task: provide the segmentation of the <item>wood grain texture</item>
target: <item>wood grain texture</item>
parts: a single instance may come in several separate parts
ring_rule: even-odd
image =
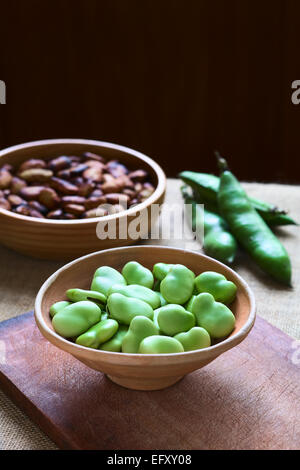
[[[115,385],[101,373],[89,369],[70,355],[55,347],[43,338],[35,325],[32,312],[6,321],[0,325],[0,340],[5,346],[5,358],[0,365],[0,386],[61,449],[101,449],[105,450],[142,449],[298,449],[300,441],[299,417],[300,389],[300,367],[292,363],[292,339],[259,317],[248,338],[240,345],[224,354],[206,367],[187,376],[177,384],[165,390],[153,392],[132,391]]]

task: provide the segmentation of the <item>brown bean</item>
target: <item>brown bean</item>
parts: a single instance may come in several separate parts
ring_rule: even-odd
[[[99,197],[103,196],[103,193],[101,189],[97,188],[95,190],[94,189],[90,195],[90,197]]]
[[[95,209],[91,209],[86,212],[85,211],[84,217],[87,218],[102,217],[108,214],[107,210],[103,208],[93,208]]]
[[[62,209],[57,209],[52,211],[51,211],[47,214],[47,218],[52,219],[61,219],[63,215],[63,213]]]
[[[88,181],[79,185],[78,190],[78,194],[81,196],[85,197],[89,196],[92,192],[95,186],[93,182],[89,181]],[[101,192],[102,194],[102,191]]]
[[[85,159],[90,160],[90,159],[93,160],[98,161],[103,163],[105,162],[105,158],[97,154],[90,152],[84,152],[83,155]]]
[[[76,215],[69,213],[63,213],[62,216],[62,218],[68,220],[72,220],[77,219]]]
[[[63,197],[62,198],[62,204],[64,208],[67,204],[69,204],[84,205],[86,201],[87,200],[83,197],[77,196],[65,196]]]
[[[14,208],[13,211],[16,213],[27,216],[37,218],[44,218],[44,216],[38,211],[26,204],[21,204]]]
[[[26,200],[31,200],[38,199],[39,196],[44,189],[44,187],[42,186],[28,186],[23,188],[19,191],[19,195]]]
[[[29,214],[29,216],[36,218],[45,218],[43,214],[37,210],[33,208],[30,207]]]
[[[51,187],[60,192],[67,195],[76,195],[78,192],[78,188],[74,185],[73,184],[62,179],[56,177],[52,177],[49,183]]]
[[[144,182],[148,175],[147,172],[141,169],[129,173],[128,176],[132,181],[137,182]]]
[[[29,159],[25,161],[24,161],[19,168],[18,172],[22,172],[29,169],[36,168],[46,168],[47,165],[45,161],[41,159]]]
[[[50,170],[38,168],[33,168],[24,171],[21,173],[19,173],[20,178],[24,180],[29,183],[34,182],[39,183],[43,183],[50,180],[50,179],[53,175],[53,172]]]
[[[26,203],[15,207],[14,209],[13,207],[13,212],[23,215],[28,216],[30,216],[30,208]]]
[[[11,205],[12,206],[17,206],[21,204],[26,204],[26,201],[19,196],[15,194],[10,194],[7,199]]]
[[[134,186],[134,190],[138,193],[140,193],[142,191],[143,187],[143,185],[139,182],[137,182]]]
[[[86,200],[85,204],[85,208],[88,210],[96,208],[101,205],[106,203],[106,199],[105,196],[101,196],[99,197],[91,197]]]
[[[103,172],[101,168],[93,167],[88,167],[83,173],[83,177],[88,180],[96,181],[97,182],[101,182],[103,179]]]
[[[48,168],[53,171],[56,172],[70,167],[72,162],[72,160],[67,156],[59,156],[59,157],[52,159],[49,161],[48,162]]]
[[[9,187],[11,183],[13,177],[12,175],[8,170],[4,169],[0,169],[0,189],[5,189]]]
[[[10,164],[7,163],[2,166],[1,167],[0,171],[4,169],[11,173],[14,173],[14,167]]]
[[[128,195],[130,199],[132,199],[136,196],[136,192],[134,190],[127,188],[126,187],[123,191],[123,195],[124,194]]]
[[[123,175],[128,174],[128,170],[127,167],[120,163],[120,162],[116,160],[112,160],[106,164],[106,169],[108,172],[109,173],[116,178]]]
[[[28,205],[42,214],[45,215],[48,213],[48,208],[37,201],[33,200],[35,201],[29,201]]]
[[[47,208],[51,210],[52,210],[58,206],[60,202],[60,199],[58,195],[54,189],[50,188],[43,188],[43,189],[40,193],[38,199],[39,202]]]
[[[23,180],[16,176],[15,175],[12,179],[11,183],[10,188],[11,193],[16,194],[18,194],[22,188],[26,187],[27,185],[27,183]]]
[[[88,167],[87,165],[83,164],[77,164],[76,162],[76,166],[72,166],[72,167],[58,172],[57,175],[59,178],[63,178],[68,179],[68,180],[77,176],[84,172]]]
[[[154,188],[146,188],[144,189],[139,193],[139,198],[140,196],[141,201],[143,201],[152,195],[154,191]]]
[[[73,214],[77,216],[78,216],[82,215],[85,211],[85,206],[77,204],[67,204],[64,208],[66,212]]]
[[[0,198],[0,208],[3,209],[9,210],[11,209],[11,205],[8,200],[7,200],[4,198]]]
[[[129,196],[125,194],[119,193],[109,193],[105,195],[106,199],[106,202],[109,204],[119,204],[123,206],[127,206],[129,201]]]

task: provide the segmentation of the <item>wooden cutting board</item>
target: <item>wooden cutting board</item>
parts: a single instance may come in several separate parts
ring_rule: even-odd
[[[180,382],[166,390],[146,392],[127,390],[113,383],[102,374],[91,370],[66,353],[53,346],[42,337],[35,324],[32,312],[0,323],[0,386],[7,394],[62,449],[101,449],[106,450],[139,449],[296,449],[300,447],[300,362],[300,354],[295,353],[296,343],[289,337],[259,317],[254,328],[247,339],[240,345],[221,356],[206,367],[187,376]]]

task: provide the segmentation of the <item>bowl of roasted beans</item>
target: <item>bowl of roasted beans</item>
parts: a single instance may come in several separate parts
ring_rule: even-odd
[[[136,242],[128,232],[129,223],[144,211],[148,212],[152,204],[163,203],[167,178],[159,165],[150,158],[136,151],[120,145],[92,140],[74,139],[53,139],[26,143],[0,151],[0,242],[10,248],[27,255],[45,259],[68,260],[97,250]],[[100,236],[109,220],[116,220],[116,228],[113,236]],[[119,225],[126,219],[125,232],[119,237]],[[146,235],[141,232],[140,237]]]
[[[69,263],[54,273],[42,286],[37,296],[35,306],[35,319],[42,334],[57,347],[69,353],[89,367],[104,373],[114,382],[128,388],[144,390],[162,389],[175,383],[188,373],[203,367],[223,353],[238,344],[248,335],[255,321],[255,303],[253,295],[246,282],[234,271],[220,262],[199,253],[176,248],[157,246],[133,246],[109,249],[87,255]]]

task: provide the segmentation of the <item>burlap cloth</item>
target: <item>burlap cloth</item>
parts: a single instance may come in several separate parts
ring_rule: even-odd
[[[278,230],[280,237],[287,249],[291,258],[293,267],[293,289],[283,288],[269,279],[254,266],[247,256],[240,256],[234,267],[248,282],[252,288],[256,297],[258,309],[258,314],[294,338],[300,339],[300,227],[291,226]],[[34,260],[0,247],[0,321],[16,316],[32,309],[36,294],[43,281],[63,263]],[[0,449],[56,449],[55,445],[0,391]],[[300,188],[295,186],[272,184],[245,183],[248,194],[276,204],[284,208],[289,208],[291,215],[300,222]],[[180,182],[176,180],[169,180],[166,201],[172,204],[181,202],[181,197],[179,192]],[[148,243],[179,246],[183,243],[177,240],[164,241],[145,242]]]

